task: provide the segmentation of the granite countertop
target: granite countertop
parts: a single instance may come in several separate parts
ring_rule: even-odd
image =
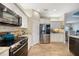
[[[28,35],[20,35],[22,36],[17,36],[20,37],[28,37]]]
[[[64,34],[64,32],[52,33],[54,32],[50,33],[51,34]]]
[[[0,47],[0,54],[4,53],[5,51],[9,50],[10,47]]]
[[[69,37],[79,38],[79,35],[69,35]]]

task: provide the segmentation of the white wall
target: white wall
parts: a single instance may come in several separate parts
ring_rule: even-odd
[[[46,18],[40,18],[40,24],[50,24],[50,19]]]
[[[28,28],[30,33],[29,34],[29,42],[28,40],[29,43],[28,44],[29,48],[28,49],[32,47],[34,45],[38,43],[39,43],[39,23],[40,17],[39,13],[32,10],[34,12],[30,13],[33,14],[32,17],[29,18],[28,23]]]
[[[60,21],[52,21],[51,24],[51,29],[60,28],[62,22]]]
[[[39,43],[39,23],[40,17],[39,13],[35,12],[33,18],[34,22],[33,20],[33,32],[32,30],[33,34],[33,45],[37,43]]]

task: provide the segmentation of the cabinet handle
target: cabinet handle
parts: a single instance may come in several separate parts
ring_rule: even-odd
[[[23,48],[27,43],[25,43],[25,44],[15,51],[12,53],[14,54]]]

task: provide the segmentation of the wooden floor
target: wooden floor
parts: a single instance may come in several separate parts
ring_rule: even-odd
[[[28,55],[29,56],[72,56],[72,55],[68,50],[68,49],[67,45],[66,45],[62,43],[51,43],[49,44],[38,44],[34,46],[29,50]]]

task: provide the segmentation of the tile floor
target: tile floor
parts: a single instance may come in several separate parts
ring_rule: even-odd
[[[72,56],[72,55],[68,50],[68,48],[66,44],[62,43],[52,43],[48,44],[38,44],[34,45],[30,50],[29,49],[28,56]]]

